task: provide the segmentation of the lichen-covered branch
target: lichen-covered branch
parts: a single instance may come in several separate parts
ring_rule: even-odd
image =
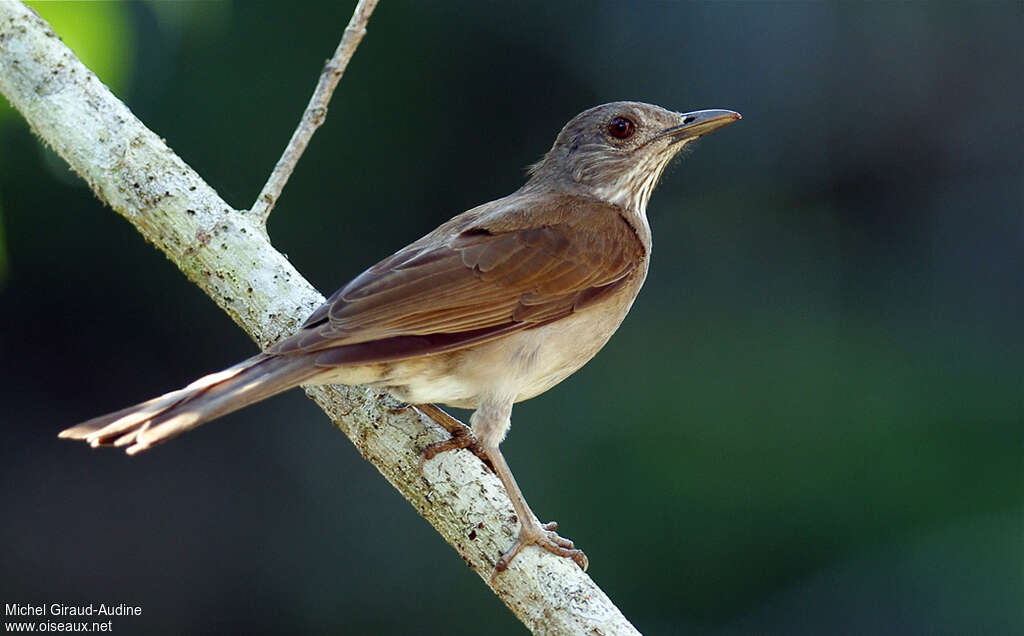
[[[259,219],[232,208],[155,134],[144,126],[71,52],[36,13],[15,0],[0,0],[0,92],[21,112],[39,138],[52,147],[104,202],[126,218],[263,347],[294,330],[324,299],[269,242]],[[319,387],[306,390],[365,456],[439,532],[488,585],[494,560],[512,543],[517,531],[509,501],[499,482],[471,452],[448,452],[427,463],[422,476],[417,467],[424,446],[447,435],[414,409],[403,408],[388,396],[356,387]],[[493,590],[532,631],[540,633],[632,634],[637,633],[597,585],[572,562],[536,548],[524,551],[494,582]],[[341,578],[354,575],[340,570]]]

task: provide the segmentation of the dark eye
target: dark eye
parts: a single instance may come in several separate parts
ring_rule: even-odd
[[[610,121],[607,128],[608,134],[618,139],[626,139],[633,135],[635,128],[635,123],[630,119],[623,116],[617,116]]]

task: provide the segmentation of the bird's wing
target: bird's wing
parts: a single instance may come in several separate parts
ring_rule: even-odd
[[[459,224],[458,218],[364,272],[334,294],[296,334],[272,347],[270,353],[322,352],[316,362],[327,365],[385,361],[457,349],[559,319],[596,302],[619,288],[642,263],[646,251],[637,234],[616,208],[595,201],[566,197],[552,199],[543,209],[533,205],[528,215],[517,209],[500,209]]]

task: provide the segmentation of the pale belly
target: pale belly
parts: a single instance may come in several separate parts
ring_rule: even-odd
[[[519,332],[463,350],[385,363],[333,368],[314,378],[309,384],[332,383],[383,387],[399,399],[412,404],[438,403],[461,408],[477,409],[482,400],[500,397],[518,402],[531,398],[553,387],[587,363],[608,341],[628,312],[646,274],[646,266],[621,295],[607,303],[591,307],[545,326]]]
[[[411,403],[440,403],[462,408],[476,408],[482,399],[497,393],[510,396],[517,402],[531,398],[553,387],[587,363],[605,345],[628,311],[628,305],[615,311],[601,310],[582,312],[546,326],[523,331],[470,349],[447,355],[447,359],[433,363],[429,358],[396,365],[389,379],[374,383],[385,386],[398,398]]]
[[[587,363],[605,345],[628,311],[628,305],[616,311],[596,310],[573,315],[546,326],[523,331],[464,350],[394,362],[333,368],[312,379],[307,384],[341,384],[383,387],[397,398],[411,404],[438,403],[456,407],[475,409],[483,399],[498,395],[511,397],[515,403],[536,396],[557,384]]]

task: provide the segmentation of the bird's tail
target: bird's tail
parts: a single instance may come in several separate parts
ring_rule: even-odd
[[[224,370],[202,377],[185,387],[122,410],[88,420],[61,432],[58,437],[84,440],[93,446],[107,445],[126,446],[128,454],[134,454],[214,419],[296,386],[315,375],[319,370],[302,356],[279,356],[260,354]]]

